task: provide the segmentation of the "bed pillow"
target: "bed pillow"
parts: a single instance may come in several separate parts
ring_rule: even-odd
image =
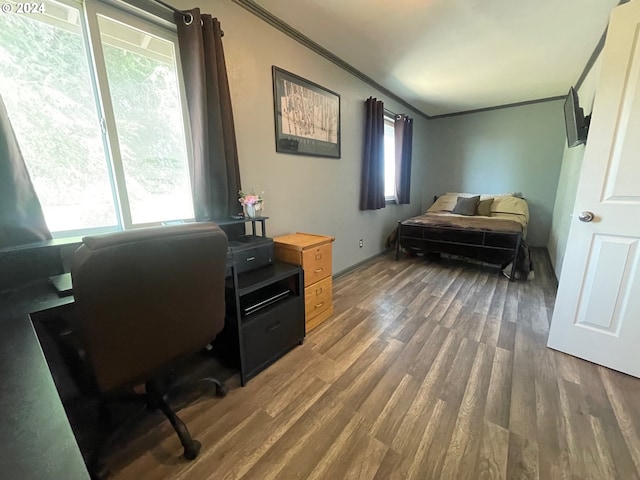
[[[495,198],[493,203],[490,208],[492,213],[503,213],[520,215],[529,216],[528,207],[526,200],[515,197],[502,197],[500,198]]]
[[[451,213],[468,216],[475,216],[477,206],[479,202],[480,196],[478,195],[471,197],[458,197],[456,204]]]
[[[458,197],[450,194],[444,194],[439,196],[432,206],[426,212],[451,212],[456,204],[457,198]]]
[[[481,199],[478,203],[476,211],[476,215],[481,216],[491,216],[491,207],[494,201],[493,197],[488,199],[482,200]]]
[[[504,192],[500,193],[480,193],[480,200],[485,200],[485,199],[501,197],[511,197],[522,198],[523,196],[522,192]],[[455,192],[446,192],[446,195],[452,195],[455,197],[461,196],[466,197],[470,197],[478,195],[477,193]]]

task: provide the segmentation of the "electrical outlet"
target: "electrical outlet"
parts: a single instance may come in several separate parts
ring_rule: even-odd
[[[362,248],[363,246],[363,239],[360,239],[359,242],[359,247]]]

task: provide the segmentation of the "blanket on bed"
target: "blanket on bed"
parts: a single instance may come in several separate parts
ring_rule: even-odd
[[[448,227],[461,229],[482,230],[501,232],[523,232],[522,224],[516,221],[507,219],[477,216],[462,216],[446,214],[432,213],[425,213],[425,214],[403,221],[402,224],[407,225],[415,224],[432,226],[437,227]]]

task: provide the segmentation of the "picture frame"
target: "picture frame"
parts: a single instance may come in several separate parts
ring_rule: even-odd
[[[272,65],[274,108],[276,152],[301,155],[335,158],[341,158],[340,125],[340,95],[317,84]]]

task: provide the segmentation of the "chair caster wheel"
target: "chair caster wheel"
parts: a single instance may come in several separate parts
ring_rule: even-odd
[[[228,392],[228,387],[223,383],[216,385],[216,396],[221,397],[221,398],[226,396]]]
[[[198,455],[200,451],[201,447],[201,443],[197,440],[193,440],[191,444],[187,447],[184,448],[184,455],[185,459],[190,460],[194,460]]]

